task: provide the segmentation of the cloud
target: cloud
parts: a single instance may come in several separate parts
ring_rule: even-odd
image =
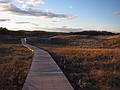
[[[23,10],[12,4],[11,7],[10,9],[9,7],[9,11],[10,11],[15,14],[19,14],[22,15],[20,14],[25,15],[37,16],[40,17],[38,16],[43,16],[49,18],[66,18],[70,19],[75,18],[73,16],[62,14],[57,14],[50,12],[46,12],[42,10],[37,10],[30,7],[25,9],[26,10]]]
[[[14,22],[17,24],[26,24],[31,22]]]
[[[118,11],[114,13],[116,16],[120,16],[120,11]]]
[[[0,0],[0,3],[3,3],[14,2],[14,1],[20,3],[33,4],[39,4],[37,3],[42,4],[44,4],[44,0]]]
[[[0,1],[0,2],[5,4],[5,2],[7,6],[3,6],[2,9],[2,11],[7,11],[13,13],[11,14],[24,15],[33,16],[40,17],[53,18],[68,19],[72,19],[76,18],[76,16],[63,14],[60,14],[48,11],[42,10],[41,10],[35,6],[38,6],[44,2],[43,0],[7,0],[3,1],[4,0]],[[9,1],[9,5],[8,3]]]
[[[0,19],[0,22],[9,21],[11,20],[9,19]]]
[[[24,4],[33,5],[40,4],[44,4],[45,3],[44,0],[17,0],[17,2]],[[15,1],[16,0],[14,0],[14,1]]]
[[[31,24],[35,26],[37,26],[39,25],[31,22],[14,22],[17,24]]]
[[[32,23],[31,24],[35,26],[40,26],[38,24]]]
[[[10,2],[10,0],[0,0],[0,3],[6,3]]]

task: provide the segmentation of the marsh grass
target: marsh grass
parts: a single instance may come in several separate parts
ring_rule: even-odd
[[[31,51],[24,47],[20,44],[10,44],[0,43],[0,90],[21,90],[23,86],[25,80],[31,64],[32,60],[33,53]]]
[[[108,35],[102,36],[94,36],[76,35],[57,35],[53,37],[51,37],[51,41],[47,42],[48,41],[42,43],[42,42],[39,37],[36,37],[35,41],[34,43],[34,39],[29,40],[29,43],[33,44],[38,47],[42,48],[50,53],[51,55],[62,70],[67,77],[70,82],[74,88],[76,90],[120,90],[120,35],[114,35],[106,36]]]
[[[75,89],[76,90],[100,90],[119,90],[120,88],[120,68],[120,49],[89,49],[72,47],[52,48],[50,46],[50,50],[48,47],[46,49],[45,47],[43,48],[49,51],[56,62],[60,67],[68,78],[71,83]]]

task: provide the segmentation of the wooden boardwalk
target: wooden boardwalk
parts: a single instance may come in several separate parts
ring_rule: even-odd
[[[22,90],[74,90],[73,88],[61,70],[58,66],[54,61],[52,57],[49,54],[49,53],[43,50],[36,47],[32,46],[28,44],[26,44],[26,40],[24,39],[22,39],[22,44],[26,47],[27,47],[32,50],[34,51],[34,55],[32,64],[29,72],[25,82]]]

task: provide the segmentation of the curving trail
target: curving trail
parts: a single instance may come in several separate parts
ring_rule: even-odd
[[[32,64],[29,72],[25,82],[22,90],[74,90],[73,88],[61,70],[58,66],[54,61],[52,57],[49,54],[49,53],[43,50],[28,44],[26,44],[26,39],[24,38],[25,39],[21,39],[23,45],[28,48],[34,51],[34,55]]]

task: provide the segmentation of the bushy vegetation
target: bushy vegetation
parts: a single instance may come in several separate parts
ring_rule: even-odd
[[[33,53],[29,50],[23,46],[22,45],[20,39],[20,38],[21,37],[15,36],[19,34],[15,34],[17,32],[8,31],[7,29],[3,28],[0,28],[0,30],[2,29],[2,31],[0,31],[0,86],[0,90],[22,90],[23,85],[27,75],[32,61]],[[18,31],[17,33],[19,33]],[[14,35],[13,34],[14,32]]]
[[[83,35],[87,35],[92,36],[95,35],[93,36],[103,35],[101,36],[108,35],[114,35],[116,34],[111,32],[105,31],[93,31],[89,30],[91,31],[87,31],[77,32],[71,32],[72,36],[74,34]]]
[[[107,35],[103,36],[99,35],[101,36],[96,36],[80,35],[63,35],[59,34],[61,35],[57,35],[49,37],[44,38],[38,37],[30,37],[28,41],[32,43],[34,43],[38,44],[36,43],[47,44],[51,45],[55,46],[54,45],[58,46],[62,46],[67,47],[65,46],[69,47],[67,46],[73,46],[83,48],[113,48],[120,47],[120,35],[115,35],[109,36]]]
[[[32,57],[33,55],[31,51],[30,51],[26,48],[19,44],[2,44],[1,42],[0,49],[0,89],[3,90],[21,90],[25,80],[30,67],[30,65],[32,61]]]
[[[10,38],[20,38],[25,37],[25,31],[20,30],[22,31],[11,31],[6,28],[4,28],[0,27],[0,35],[1,37],[8,36]]]
[[[27,41],[31,44],[44,49],[48,51],[52,56],[56,62],[60,67],[61,68],[75,90],[119,90],[120,88],[120,35],[114,33],[102,31],[103,32],[95,31],[86,31],[74,33],[57,33],[37,31],[32,32],[22,31],[17,32],[13,31],[9,31],[4,28],[0,28],[1,32],[0,33],[0,42],[2,42],[0,46],[0,74],[1,72],[0,79],[0,87],[4,90],[20,90],[23,84],[31,63],[32,56],[33,54],[25,48],[21,46],[20,42],[20,38],[23,37],[27,37]],[[4,73],[3,71],[4,68]]]
[[[119,58],[120,54],[120,49],[92,49],[74,48],[66,48],[62,47],[64,48],[53,48],[51,52],[51,54],[55,60],[59,65],[64,72],[65,74],[68,78],[76,90],[99,90],[97,89],[104,90],[115,90],[119,88],[120,88],[119,84],[120,82],[120,62]],[[49,50],[48,48],[47,50]]]
[[[120,35],[83,35],[71,34],[67,34],[61,35],[63,34],[59,34],[48,38],[49,39],[44,39],[44,40],[39,37],[32,37],[28,40],[29,42],[30,43],[36,46],[44,49],[48,51],[52,56],[56,62],[60,67],[63,71],[64,73],[67,77],[74,88],[76,90],[119,90],[120,88],[120,64]]]

